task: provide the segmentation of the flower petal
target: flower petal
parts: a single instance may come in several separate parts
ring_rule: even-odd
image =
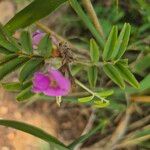
[[[55,88],[49,88],[43,92],[45,95],[50,96],[64,96],[68,94],[68,91],[58,88],[54,89]]]
[[[33,36],[33,45],[38,45],[45,34],[45,33],[42,32],[38,30],[35,32],[34,31],[32,38]]]
[[[33,92],[34,90],[37,91],[41,91],[41,92],[45,90],[49,87],[50,83],[50,81],[49,77],[40,72],[38,72],[34,74],[33,81]]]
[[[66,92],[67,93],[70,91],[71,87],[71,85],[70,80],[62,75],[61,72],[57,71],[59,70],[50,69],[49,72],[49,76],[52,76],[55,81],[56,81],[58,85],[61,90]]]

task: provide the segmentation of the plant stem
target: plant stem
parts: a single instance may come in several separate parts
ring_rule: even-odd
[[[103,62],[94,63],[93,65],[93,62],[88,61],[84,61],[80,59],[76,59],[78,60],[74,60],[73,63],[78,64],[83,64],[81,65],[92,67],[93,66],[102,67],[103,66]]]
[[[104,40],[97,31],[93,24],[89,18],[85,13],[80,5],[77,0],[69,0],[70,4],[74,10],[82,20],[84,22],[87,27],[91,32],[97,41],[99,45],[101,48],[102,50],[104,47]]]
[[[71,49],[74,53],[82,55],[83,58],[83,55],[85,59],[85,57],[88,58],[89,58],[88,50],[81,48],[83,49],[79,48],[78,48],[66,39],[59,35],[49,28],[42,23],[40,22],[36,22],[36,25],[41,29],[47,33],[48,33],[53,36],[59,41],[62,42],[62,41],[67,42],[67,43]]]
[[[82,2],[84,6],[87,11],[87,12],[93,23],[95,27],[101,36],[104,38],[104,34],[103,29],[99,20],[96,14],[92,4],[91,1],[92,0],[82,0]]]
[[[100,96],[99,95],[88,88],[79,81],[76,79],[75,78],[75,83],[79,85],[81,87],[87,91],[91,94],[92,94],[93,97],[97,97],[98,98],[103,102],[104,102],[108,103],[109,101],[104,98]]]
[[[90,94],[95,95],[95,93],[89,89],[79,81],[76,79],[75,80],[76,85],[77,84],[84,89],[90,93]]]

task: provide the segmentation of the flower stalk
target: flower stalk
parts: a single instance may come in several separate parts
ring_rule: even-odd
[[[104,98],[100,96],[96,93],[91,90],[81,83],[79,80],[75,79],[75,83],[77,84],[91,94],[92,94],[92,98],[96,97],[102,101],[102,102],[109,103],[109,101]]]

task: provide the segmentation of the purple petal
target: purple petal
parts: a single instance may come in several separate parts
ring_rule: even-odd
[[[33,82],[33,86],[32,91],[36,93],[41,93],[41,92],[48,96],[63,96],[68,94],[71,88],[71,84],[69,79],[63,76],[58,70],[51,69],[50,68],[48,76],[40,72],[35,73],[34,75]]]
[[[71,85],[70,80],[62,75],[61,72],[58,71],[53,69],[50,69],[49,71],[49,75],[52,76],[57,83],[59,87],[62,91],[62,92],[69,93],[70,89],[71,89]]]
[[[50,83],[50,81],[49,77],[40,72],[38,72],[34,74],[33,81],[33,91],[37,92],[41,92],[45,90],[49,87]]]
[[[64,96],[68,94],[68,91],[66,90],[64,90],[60,88],[55,88],[57,89],[51,88],[49,88],[43,92],[45,95],[50,96]]]
[[[34,32],[32,37],[33,39],[32,38],[33,42],[33,45],[38,45],[45,34],[45,33],[42,32],[38,30],[35,32]]]

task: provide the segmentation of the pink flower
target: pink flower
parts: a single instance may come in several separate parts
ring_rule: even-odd
[[[35,93],[43,93],[48,96],[63,96],[68,94],[71,88],[71,84],[69,79],[63,76],[58,70],[50,69],[48,72],[48,74],[45,74],[41,72],[37,72],[34,74],[33,81],[33,86],[32,91]]]
[[[34,32],[32,36],[32,41],[34,46],[37,46],[43,37],[44,37],[45,33],[44,33],[39,30],[38,30]]]

